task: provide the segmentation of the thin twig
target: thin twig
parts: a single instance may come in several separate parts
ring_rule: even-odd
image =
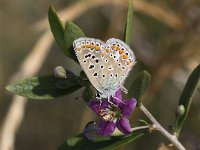
[[[144,106],[141,102],[141,105],[139,107],[148,118],[152,121],[153,125],[153,127],[157,129],[159,131],[167,138],[180,150],[185,150],[185,149],[182,144],[178,141],[177,137],[171,134],[164,129],[160,124],[151,114]]]
[[[152,17],[153,17],[163,23],[167,25],[173,29],[175,30],[179,30],[183,27],[183,23],[182,22],[171,10],[167,10],[166,8],[163,8],[157,4],[156,3],[148,2],[144,0],[133,0],[133,5],[135,10],[142,12]]]
[[[158,5],[154,3],[146,1],[147,0],[134,0],[133,3],[134,10],[140,12],[144,13],[156,19],[170,27],[175,30],[177,30],[181,28],[183,24],[179,17],[177,16],[169,10]],[[110,5],[114,5],[126,7],[128,6],[127,1],[122,0],[118,0],[113,2],[112,0],[81,0],[83,1],[79,1],[60,11],[58,11],[58,16],[64,21],[69,20],[73,20],[80,16],[82,14],[89,9],[102,6]],[[44,18],[33,25],[33,28],[38,31],[41,31],[48,28],[49,27],[48,22],[48,18]]]
[[[140,126],[132,128],[132,132],[137,130],[146,129],[150,128],[150,126]]]
[[[137,126],[139,127],[135,127],[131,129],[131,132],[144,129],[149,129],[152,127],[148,126]],[[117,130],[116,129],[112,135],[113,136],[121,136],[125,134],[121,132],[122,131]]]

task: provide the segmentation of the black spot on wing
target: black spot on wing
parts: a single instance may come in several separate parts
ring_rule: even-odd
[[[94,73],[93,76],[96,77],[99,75],[96,73]]]

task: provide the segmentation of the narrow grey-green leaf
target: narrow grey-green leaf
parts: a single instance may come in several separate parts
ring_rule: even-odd
[[[83,100],[87,103],[95,98],[96,90],[92,85],[90,85],[86,87],[85,88],[82,93]]]
[[[26,79],[12,84],[6,87],[7,89],[8,90],[13,93],[21,96],[33,99],[38,99],[42,100],[53,99],[57,97],[63,96],[73,92],[77,90],[82,87],[82,86],[77,83],[77,81],[73,80],[65,80],[69,82],[68,87],[65,84],[66,88],[62,90],[57,87],[56,88],[56,83],[59,81],[61,81],[53,76],[42,76],[40,77],[35,77]]]
[[[148,72],[144,70],[145,71],[143,71],[137,75],[130,88],[128,94],[128,98],[132,98],[133,96],[137,101],[139,105],[139,103],[141,98],[145,92],[151,80],[151,76],[149,72],[148,74]]]
[[[58,150],[95,150],[113,150],[119,148],[119,147],[127,144],[135,140],[148,133],[148,129],[139,129],[141,130],[136,130],[132,132],[129,136],[119,136],[103,138],[98,138],[97,140],[93,141],[88,140],[82,135],[78,135],[78,136],[67,139],[67,141],[59,147],[58,146]]]
[[[200,65],[198,65],[193,71],[189,77],[184,88],[180,98],[179,101],[178,107],[179,106],[183,105],[185,110],[184,111],[185,113],[180,117],[176,117],[174,128],[174,131],[178,134],[179,134],[183,125],[183,124],[187,117],[193,97],[200,83]]]
[[[131,45],[132,35],[133,20],[133,5],[132,0],[129,0],[128,6],[128,10],[126,24],[124,34],[124,40],[126,44],[130,46]]]
[[[72,22],[68,21],[66,24],[64,34],[64,36],[66,47],[65,51],[64,51],[67,56],[73,59],[78,62],[77,59],[77,58],[73,49],[73,41],[78,38],[80,37],[84,37],[85,35],[81,29],[75,24]]]
[[[60,48],[64,51],[66,49],[65,47],[64,32],[64,28],[59,18],[56,13],[55,8],[54,10],[53,6],[51,6],[49,7],[48,16],[49,22],[51,30],[56,41]]]

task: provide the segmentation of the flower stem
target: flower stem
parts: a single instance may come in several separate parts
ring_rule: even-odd
[[[175,145],[173,146],[175,146],[180,150],[185,150],[185,149],[182,144],[178,141],[177,137],[171,134],[163,128],[160,124],[151,114],[144,106],[142,103],[141,103],[139,107],[148,118],[150,119],[153,124],[154,128],[155,128],[159,131]]]
[[[133,131],[131,132],[138,130],[147,129],[151,127],[147,126],[137,126],[139,127],[135,127],[131,129]],[[122,131],[117,130],[116,129],[112,135],[113,136],[120,136],[125,134],[121,132]]]
[[[132,128],[132,132],[138,130],[144,129],[148,129],[150,127],[148,126],[138,126],[140,127],[136,127]]]

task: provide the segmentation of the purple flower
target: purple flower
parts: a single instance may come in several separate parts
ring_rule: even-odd
[[[128,118],[130,116],[136,105],[137,101],[133,98],[129,100],[122,100],[121,88],[115,94],[115,96],[111,98],[110,102],[106,101],[102,101],[102,102],[94,100],[89,103],[89,107],[98,115],[103,119],[100,120],[99,127],[99,132],[101,136],[107,136],[111,135],[114,131],[116,127],[123,133],[126,134],[126,135],[131,133],[131,127]]]

